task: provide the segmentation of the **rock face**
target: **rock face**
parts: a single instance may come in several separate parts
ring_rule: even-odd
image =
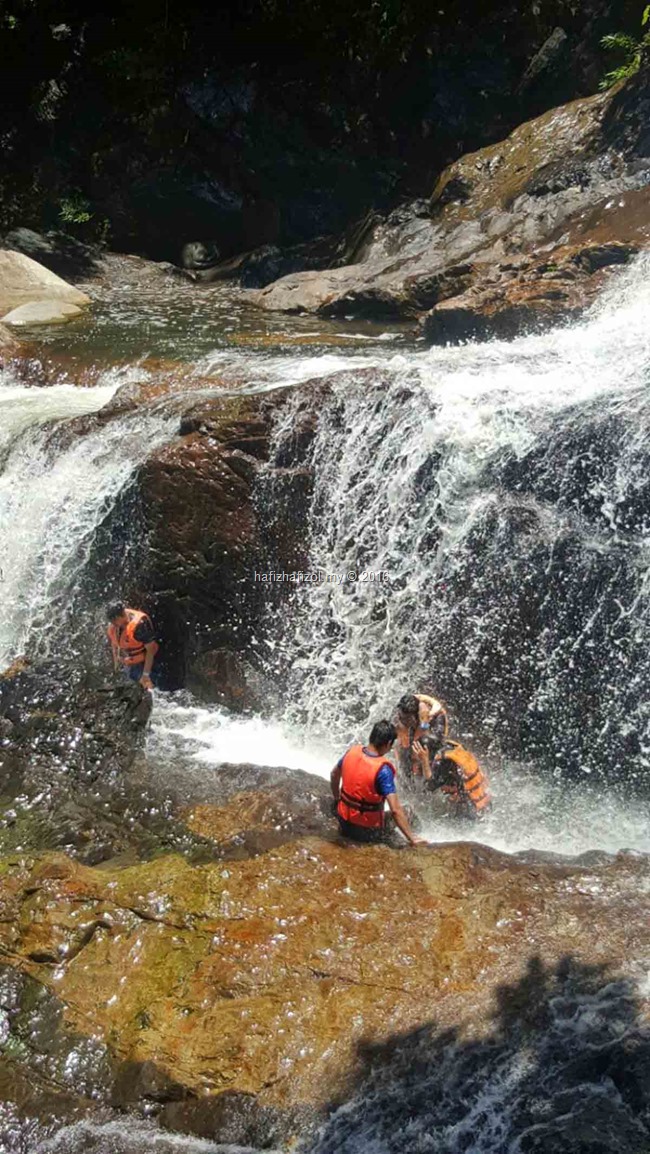
[[[605,273],[650,245],[649,143],[643,112],[648,103],[648,69],[617,91],[573,102],[520,126],[505,140],[464,157],[443,172],[429,202],[417,202],[396,211],[374,228],[358,263],[324,272],[311,271],[283,277],[251,297],[260,307],[290,312],[311,312],[325,316],[366,315],[392,317],[426,316],[423,332],[433,341],[452,341],[470,336],[511,335],[523,329],[541,327],[585,308],[602,285]]]
[[[138,843],[141,852],[157,843],[154,833],[149,839],[133,797],[125,787],[124,777],[141,748],[151,705],[149,696],[135,683],[111,682],[56,665],[32,666],[19,662],[0,678],[0,721],[2,740],[0,747],[0,845],[4,851],[41,845],[74,847],[84,860],[99,861]]]
[[[167,641],[162,655],[170,685],[186,685],[205,696],[239,709],[254,706],[267,691],[254,655],[262,640],[266,618],[286,590],[261,584],[258,575],[270,569],[299,569],[304,562],[305,541],[302,529],[312,476],[304,464],[305,441],[282,453],[271,443],[275,414],[284,402],[284,393],[194,403],[181,420],[179,437],[148,458],[139,477],[141,509],[150,549],[142,582],[158,625]],[[239,654],[245,649],[250,656],[245,663]]]
[[[55,302],[59,306],[70,305],[80,309],[88,305],[90,298],[29,257],[19,252],[0,249],[0,316],[4,319],[6,314],[22,306],[45,301],[49,303]]]
[[[77,1092],[156,1115],[163,1125],[222,1141],[279,1144],[310,1128],[361,1087],[371,1100],[335,1116],[320,1138],[322,1151],[356,1150],[363,1125],[385,1134],[386,1149],[398,1152],[409,1110],[415,1126],[470,1125],[469,1105],[511,1068],[514,1108],[500,1123],[527,1140],[522,1149],[582,1152],[603,1148],[586,1145],[590,1117],[606,1095],[607,1132],[618,1131],[616,1150],[637,1154],[649,1137],[647,1006],[633,988],[640,963],[649,946],[648,861],[629,855],[566,864],[515,860],[475,845],[450,845],[415,852],[330,844],[311,837],[250,860],[193,867],[174,856],[118,871],[83,868],[61,854],[5,858],[0,886],[0,944],[7,960],[6,1033],[25,1062],[55,1084],[74,1065]],[[18,1044],[41,1021],[37,1052]],[[497,1114],[508,1100],[508,1079],[494,1108]],[[432,1096],[426,1089],[436,1077],[447,1089]],[[525,1076],[526,1094],[513,1092]]]

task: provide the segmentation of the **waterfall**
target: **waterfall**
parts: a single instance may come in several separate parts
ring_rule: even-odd
[[[292,608],[296,620],[283,641],[294,672],[288,712],[315,733],[334,732],[344,741],[367,729],[370,719],[389,713],[402,692],[428,686],[449,703],[457,725],[484,749],[492,745],[545,762],[559,773],[643,776],[650,764],[650,714],[644,686],[648,685],[650,642],[648,579],[650,511],[650,331],[650,261],[645,256],[623,275],[581,323],[518,340],[430,350],[383,360],[374,376],[350,370],[333,382],[319,416],[312,452],[315,486],[310,528],[312,566],[330,574],[366,573],[366,579],[313,585],[297,590]]]
[[[0,665],[5,665],[23,652],[46,654],[57,648],[54,642],[58,626],[69,624],[69,610],[82,581],[98,527],[110,511],[138,465],[155,446],[170,437],[178,424],[160,410],[126,415],[78,436],[67,424],[72,418],[97,412],[111,399],[119,382],[114,381],[88,390],[67,385],[25,388],[9,382],[0,388],[0,547],[2,578],[0,586]]]

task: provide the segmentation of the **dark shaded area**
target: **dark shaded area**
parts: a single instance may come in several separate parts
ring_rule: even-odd
[[[130,772],[143,747],[145,727],[151,710],[151,697],[135,683],[84,671],[81,667],[48,662],[33,666],[19,662],[0,679],[0,851],[4,853],[61,847],[89,865],[121,855],[144,857],[171,851],[213,856],[213,848],[172,817],[172,803],[163,792],[146,789]]]
[[[520,981],[497,988],[493,1023],[482,1040],[466,1040],[458,1028],[439,1029],[434,1022],[378,1044],[360,1046],[361,1071],[356,1098],[332,1116],[315,1143],[309,1141],[301,1147],[312,1154],[354,1154],[363,1147],[382,1149],[390,1154],[406,1154],[412,1150],[461,1154],[468,1149],[495,1154],[515,1149],[524,1154],[639,1154],[650,1147],[650,1031],[640,1012],[633,983],[599,966],[590,966],[567,956],[552,968],[533,955]]]
[[[0,230],[21,224],[110,241],[114,247],[180,261],[185,244],[198,241],[223,256],[258,246],[297,243],[338,230],[369,207],[386,208],[402,194],[429,192],[434,175],[453,157],[502,136],[519,121],[573,97],[594,91],[609,62],[599,43],[604,33],[619,30],[638,33],[639,4],[598,0],[580,6],[561,0],[531,7],[500,0],[489,6],[457,0],[438,8],[418,0],[313,1],[298,6],[291,0],[248,0],[209,6],[199,0],[134,3],[128,0],[91,7],[76,0],[10,0],[0,16],[0,53],[4,66],[3,173],[0,179]]]

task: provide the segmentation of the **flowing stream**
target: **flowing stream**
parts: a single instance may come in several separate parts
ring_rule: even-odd
[[[237,717],[181,694],[156,693],[149,753],[179,756],[199,775],[203,767],[244,760],[326,775],[349,741],[366,737],[371,720],[390,714],[402,692],[429,687],[449,703],[454,731],[479,753],[491,775],[496,805],[487,822],[462,834],[509,852],[539,850],[567,856],[589,850],[650,852],[647,777],[650,764],[650,354],[650,263],[645,257],[624,273],[585,320],[543,336],[455,348],[425,350],[405,343],[404,333],[360,333],[353,351],[342,342],[324,351],[250,345],[202,350],[185,374],[217,377],[230,391],[292,388],[276,436],[292,422],[305,382],[337,372],[320,410],[312,454],[316,480],[310,519],[310,564],[332,579],[299,587],[270,640],[280,669],[290,669],[286,699],[273,718]],[[72,606],[82,605],[99,638],[107,589],[84,582],[96,536],[151,449],[176,437],[179,422],[171,402],[146,404],[111,421],[94,420],[135,367],[103,373],[96,387],[26,387],[6,373],[0,377],[0,655],[4,666],[26,651],[48,654]],[[75,1124],[54,1138],[33,1134],[32,1151],[193,1151],[234,1149],[150,1133],[146,1125],[126,1137],[119,1121]],[[450,1114],[437,1145],[404,1145],[403,1149],[500,1151],[507,1103],[528,1075],[504,1059],[485,1075],[491,1127],[481,1145],[468,1144]],[[386,1148],[372,1126],[361,1146],[342,1115],[313,1147],[318,1154],[351,1150],[382,1154]],[[458,830],[445,814],[424,808],[421,818],[433,840],[458,840]]]

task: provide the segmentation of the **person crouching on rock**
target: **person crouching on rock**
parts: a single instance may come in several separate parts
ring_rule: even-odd
[[[331,773],[331,787],[337,806],[337,815],[341,833],[346,837],[359,842],[385,841],[391,828],[386,823],[386,804],[397,827],[411,845],[427,845],[426,840],[414,834],[396,792],[394,765],[386,758],[397,737],[397,731],[389,721],[381,720],[373,726],[367,745],[354,745],[344,754]]]
[[[122,669],[131,681],[139,681],[143,688],[149,690],[153,688],[151,676],[154,659],[159,648],[150,617],[143,611],[126,607],[121,602],[109,607],[107,635],[111,645],[114,670]]]
[[[473,819],[485,817],[491,807],[491,797],[487,778],[475,756],[460,744],[448,737],[448,722],[445,708],[437,699],[420,694],[404,696],[397,705],[397,724],[400,768],[409,782],[424,778],[424,786],[429,792],[440,791],[446,798],[454,816]]]

